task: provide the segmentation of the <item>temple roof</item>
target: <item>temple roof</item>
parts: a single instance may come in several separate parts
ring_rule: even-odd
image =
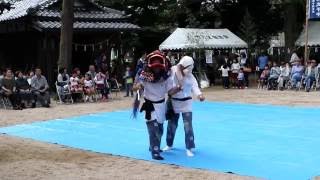
[[[35,29],[40,30],[46,30],[59,29],[61,26],[61,0],[23,0],[15,2],[10,6],[13,7],[9,10],[5,10],[0,16],[0,23],[7,23],[19,21],[23,21],[27,19],[31,20],[31,21],[27,21],[29,26],[30,22],[31,22]],[[98,30],[109,29],[133,30],[141,28],[139,26],[126,22],[127,18],[123,12],[113,9],[101,6],[97,4],[91,0],[75,0],[74,11],[74,29],[94,29]]]

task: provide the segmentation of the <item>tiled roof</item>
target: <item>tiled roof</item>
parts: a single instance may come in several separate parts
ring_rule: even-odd
[[[12,9],[8,11],[4,11],[2,15],[0,15],[0,22],[3,21],[12,20],[17,19],[23,17],[27,15],[29,10],[33,8],[45,8],[58,1],[59,0],[20,0],[22,1],[18,1],[12,5]]]
[[[59,13],[57,12],[49,11],[44,8],[46,8],[60,0],[22,0],[16,2],[12,5],[12,9],[8,11],[4,11],[0,16],[0,22],[5,21],[17,19],[28,15],[30,10],[32,9],[36,9],[37,14],[38,14],[51,17],[60,17]],[[103,7],[97,4],[92,0],[87,0],[92,3],[101,9],[101,14],[97,13],[98,12],[90,13],[79,13],[78,15],[80,19],[82,15],[83,16],[88,15],[90,19],[90,17],[95,18],[95,17],[102,18],[124,18],[124,14],[120,11],[113,9],[105,7]]]
[[[77,18],[86,19],[107,19],[105,20],[112,19],[123,19],[126,17],[121,14],[111,13],[110,13],[102,11],[92,11],[88,12],[74,12],[74,16],[77,20]],[[45,17],[60,18],[61,16],[60,12],[56,11],[45,10],[41,10],[36,13],[36,16]]]
[[[128,29],[126,30],[133,29],[140,29],[140,27],[136,25],[130,23],[122,22],[74,22],[74,29],[90,29],[94,30],[101,29]],[[58,29],[61,27],[61,23],[56,21],[38,21],[34,23],[36,27],[38,27],[42,29]]]

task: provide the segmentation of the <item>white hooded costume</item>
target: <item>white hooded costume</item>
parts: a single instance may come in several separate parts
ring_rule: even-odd
[[[182,88],[182,90],[176,94],[172,96],[172,102],[173,108],[175,113],[179,113],[192,112],[192,97],[193,95],[198,96],[202,94],[199,87],[198,83],[192,72],[194,66],[194,62],[192,58],[188,56],[184,56],[180,61],[177,66],[173,66],[171,70],[172,75],[171,77],[173,82],[173,86],[178,86],[179,84]],[[184,76],[182,74],[180,70],[178,69],[179,65],[181,65],[186,68],[183,70]]]

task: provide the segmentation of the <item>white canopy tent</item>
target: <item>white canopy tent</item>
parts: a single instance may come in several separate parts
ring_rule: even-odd
[[[199,49],[241,49],[248,48],[247,43],[227,29],[204,29],[182,28],[177,28],[159,47],[160,50],[176,50]]]
[[[320,21],[311,21],[309,22],[308,31],[308,46],[312,46],[314,47],[316,46],[320,46]],[[304,29],[297,40],[295,44],[297,46],[305,46],[306,42],[305,37],[305,29]]]

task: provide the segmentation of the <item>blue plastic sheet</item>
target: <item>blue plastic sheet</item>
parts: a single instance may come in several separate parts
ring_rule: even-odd
[[[232,172],[238,174],[277,180],[304,180],[320,174],[320,158],[319,154],[320,144],[320,108],[286,107],[281,106],[216,103],[208,102],[204,103],[194,103],[194,115],[193,119],[196,145],[195,157],[189,158],[185,155],[183,124],[180,120],[173,151],[164,153],[165,160],[160,163],[174,164],[186,167],[199,168],[223,172]],[[75,148],[152,161],[148,148],[148,139],[146,127],[141,113],[137,120],[131,119],[131,111],[122,111],[93,114],[82,116],[14,126],[10,127],[0,128],[0,132],[15,136],[64,145]],[[162,146],[165,146],[165,133],[162,140]]]

